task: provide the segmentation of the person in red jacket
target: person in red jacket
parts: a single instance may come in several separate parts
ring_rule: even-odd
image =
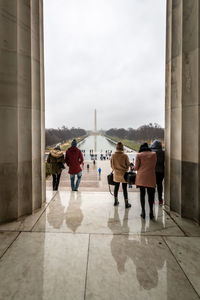
[[[82,166],[84,163],[84,161],[82,153],[77,147],[77,143],[76,139],[73,139],[71,146],[66,152],[65,161],[69,169],[68,173],[70,174],[71,186],[72,191],[78,191],[78,188],[81,180],[82,174],[81,164]],[[75,175],[77,175],[77,180],[75,186],[74,183],[75,179]]]

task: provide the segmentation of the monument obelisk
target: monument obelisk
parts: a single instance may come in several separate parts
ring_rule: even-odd
[[[95,108],[94,115],[94,133],[98,132],[97,131],[97,119],[96,114],[96,110]]]
[[[97,142],[96,138],[97,132],[97,122],[96,109],[94,111],[94,149],[95,157],[97,153],[96,154]]]

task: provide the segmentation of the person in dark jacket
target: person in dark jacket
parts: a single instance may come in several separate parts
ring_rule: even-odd
[[[52,150],[51,150],[48,156],[47,161],[50,165],[50,173],[52,174],[53,180],[53,190],[58,190],[58,188],[62,171],[65,167],[64,166],[65,161],[64,159],[64,155],[59,145],[58,145]]]
[[[76,139],[73,139],[71,146],[66,152],[65,162],[69,168],[69,169],[68,173],[70,174],[71,186],[72,191],[78,191],[78,188],[81,180],[82,174],[81,164],[82,166],[84,163],[84,161],[82,153],[77,147],[77,143]],[[77,175],[77,180],[75,185],[74,183],[75,179],[75,175]]]
[[[162,148],[162,143],[158,140],[154,140],[151,146],[151,150],[154,152],[156,152],[157,158],[156,169],[155,167],[156,175],[156,180],[158,196],[159,204],[162,205],[163,203],[162,195],[163,189],[164,170],[164,166],[165,154],[163,149]]]

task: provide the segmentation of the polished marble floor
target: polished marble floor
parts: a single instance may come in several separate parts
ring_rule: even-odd
[[[57,192],[47,191],[47,202],[43,207],[32,215],[22,218],[17,221],[0,225],[0,300],[14,299],[19,300],[76,300],[92,299],[105,300],[130,300],[134,299],[147,300],[177,300],[182,299],[187,300],[200,299],[200,227],[190,221],[181,219],[176,213],[169,216],[156,200],[154,208],[155,220],[151,221],[148,217],[143,221],[140,216],[139,192],[130,192],[129,197],[132,207],[125,211],[122,194],[119,195],[120,204],[118,208],[113,206],[113,197],[107,192],[81,191],[81,187],[79,192],[73,192],[62,190]],[[148,205],[146,209],[148,216]]]

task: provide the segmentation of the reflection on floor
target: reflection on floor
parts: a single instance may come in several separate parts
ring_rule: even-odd
[[[42,209],[31,216],[25,217],[15,222],[0,225],[0,300],[13,299],[46,299],[51,300],[74,299],[106,299],[110,300],[151,299],[160,299],[164,300],[181,299],[188,300],[200,298],[200,227],[187,220],[183,220],[173,213],[170,217],[156,202],[154,207],[155,221],[150,221],[148,217],[144,222],[140,217],[139,192],[130,192],[131,209],[125,209],[121,192],[119,196],[120,203],[119,207],[113,207],[113,197],[107,192],[69,192],[63,191],[57,192],[47,191],[47,202]],[[148,216],[148,206],[146,210]]]

